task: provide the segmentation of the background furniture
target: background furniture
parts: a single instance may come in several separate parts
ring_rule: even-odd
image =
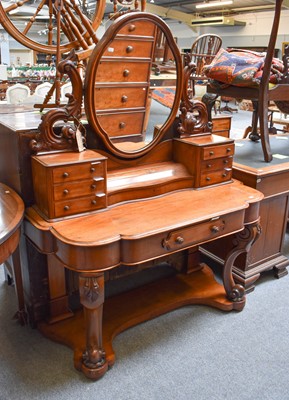
[[[254,110],[252,124],[252,130],[249,138],[256,141],[261,139],[262,147],[264,155],[264,160],[268,162],[272,161],[272,153],[270,147],[268,121],[268,105],[270,101],[278,101],[280,108],[283,101],[284,103],[289,101],[288,80],[288,63],[287,61],[289,49],[283,58],[284,64],[284,72],[282,80],[272,88],[269,87],[269,81],[272,61],[274,54],[276,39],[278,31],[283,0],[276,0],[274,18],[263,70],[263,75],[259,87],[242,87],[230,86],[225,88],[219,89],[208,86],[208,92],[217,94],[221,96],[237,98],[251,99],[254,103]],[[258,120],[260,124],[260,135],[258,134],[257,129]]]
[[[30,95],[30,89],[26,86],[22,84],[17,83],[17,84],[8,87],[6,91],[6,95],[7,103],[10,104],[20,104],[24,102]]]
[[[259,190],[264,194],[264,198],[261,203],[260,211],[260,215],[262,223],[262,234],[257,242],[252,247],[248,254],[237,259],[233,269],[233,272],[236,280],[244,285],[247,292],[254,290],[255,283],[262,272],[273,269],[275,276],[279,278],[287,274],[287,269],[289,262],[283,251],[284,241],[284,237],[287,225],[289,190],[288,177],[289,179],[289,139],[288,135],[276,136],[275,135],[270,138],[272,151],[276,155],[270,164],[264,165],[262,149],[254,142],[247,140],[242,140],[236,141],[236,152],[233,165],[233,177],[245,183],[246,185]],[[221,263],[224,258],[225,250],[229,244],[230,238],[227,238],[204,246],[204,254]]]
[[[9,257],[12,256],[12,262],[8,264],[12,268],[9,268],[12,277],[15,284],[18,303],[18,310],[16,314],[20,322],[24,324],[26,320],[25,306],[23,292],[23,287],[19,251],[18,247],[20,238],[20,226],[22,222],[24,214],[24,204],[20,197],[11,188],[0,182],[0,216],[1,214],[0,223],[0,265],[8,261]]]
[[[212,34],[205,34],[198,37],[193,43],[190,52],[185,54],[185,61],[186,65],[189,62],[195,64],[195,69],[192,70],[189,81],[192,92],[192,96],[195,96],[195,86],[198,81],[205,81],[209,80],[203,72],[204,65],[210,64],[221,47],[222,43],[222,40],[220,36]]]

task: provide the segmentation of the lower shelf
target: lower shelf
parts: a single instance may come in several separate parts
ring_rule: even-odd
[[[112,344],[114,337],[123,331],[142,322],[146,321],[183,306],[194,304],[207,305],[225,311],[237,310],[241,311],[245,304],[245,300],[238,302],[229,301],[226,296],[223,286],[216,281],[213,273],[208,266],[204,265],[200,269],[195,272],[188,274],[177,274],[176,276],[164,278],[141,287],[110,298],[106,299],[104,304],[103,327],[103,345],[108,363],[111,368],[115,361],[115,355]],[[72,318],[60,321],[56,323],[52,324],[41,322],[38,326],[39,330],[47,337],[55,341],[66,345],[70,347],[74,350],[74,363],[76,369],[81,370],[82,360],[82,354],[85,348],[85,338],[84,319],[82,311],[78,311]]]

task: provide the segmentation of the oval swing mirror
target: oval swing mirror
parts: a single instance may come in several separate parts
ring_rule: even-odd
[[[143,12],[134,12],[119,17],[108,29],[90,57],[86,72],[84,104],[87,117],[89,122],[96,134],[100,136],[109,150],[115,155],[127,158],[131,158],[145,154],[160,141],[164,133],[173,122],[177,113],[181,96],[182,80],[182,64],[179,50],[169,28],[163,20],[157,16]]]

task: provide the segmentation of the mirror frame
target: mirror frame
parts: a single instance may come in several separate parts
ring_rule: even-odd
[[[161,18],[153,14],[145,12],[133,12],[124,15],[116,19],[107,30],[100,41],[95,47],[90,57],[86,71],[84,86],[84,100],[85,112],[89,123],[97,135],[99,135],[105,144],[106,148],[110,150],[113,155],[124,158],[137,158],[147,153],[155,147],[161,140],[165,132],[174,121],[178,111],[181,99],[183,80],[183,72],[181,54],[169,27]],[[123,26],[127,24],[138,20],[145,21],[149,21],[157,25],[163,32],[174,57],[176,66],[176,88],[174,102],[168,117],[156,136],[151,142],[142,148],[134,151],[125,151],[117,148],[110,139],[106,131],[101,127],[95,110],[94,93],[97,70],[103,54],[109,46]]]

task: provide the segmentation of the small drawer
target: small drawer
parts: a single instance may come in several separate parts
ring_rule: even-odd
[[[83,163],[71,165],[69,164],[65,166],[57,167],[53,169],[53,180],[54,184],[67,182],[77,180],[91,179],[95,177],[104,177],[105,175],[104,163],[100,161],[96,161],[89,163]]]
[[[96,111],[97,110],[116,109],[121,108],[125,109],[126,108],[145,107],[146,103],[148,88],[146,87],[96,87],[95,90],[95,102],[94,102]]]
[[[127,24],[119,31],[118,35],[132,35],[136,36],[138,35],[143,37],[144,36],[154,36],[155,34],[156,29],[156,25],[153,23],[149,21],[134,21],[133,23],[129,23]]]
[[[216,146],[212,146],[204,147],[202,150],[202,159],[205,160],[229,156],[233,156],[234,152],[234,144],[232,143],[230,144]]]
[[[103,193],[106,191],[104,178],[103,177],[96,180],[81,181],[69,182],[61,184],[56,185],[55,184],[53,188],[54,192],[54,201],[60,201],[87,196],[99,193]]]
[[[151,58],[152,56],[153,43],[154,42],[150,41],[125,40],[117,38],[113,40],[107,49],[102,56],[120,57],[139,58]]]
[[[99,193],[92,196],[71,200],[55,202],[54,206],[55,210],[55,218],[57,218],[71,215],[75,215],[79,213],[87,212],[96,210],[104,208],[107,206],[107,198],[105,193]]]
[[[201,167],[202,173],[207,173],[207,172],[219,170],[225,168],[232,168],[233,158],[234,157],[225,157],[223,158],[219,158],[208,160],[202,162]]]
[[[231,180],[232,176],[232,169],[230,168],[224,168],[223,170],[213,171],[211,173],[207,172],[209,173],[204,172],[201,176],[200,181],[200,186],[202,187],[210,185],[217,184]]]
[[[116,82],[124,83],[133,82],[148,82],[150,74],[150,62],[137,62],[135,61],[119,62],[119,60],[110,61],[104,60],[100,62],[98,67],[95,82],[107,82],[111,83]]]
[[[221,218],[218,218],[199,224],[171,232],[162,240],[162,247],[168,251],[175,251],[195,244],[214,239],[227,233],[232,232],[241,228],[242,224],[243,212],[240,212],[233,215],[229,214]]]
[[[116,114],[98,114],[98,120],[102,128],[107,132],[109,132],[110,137],[119,137],[133,135],[139,135],[143,133],[143,127],[145,112],[120,113],[121,112]]]

